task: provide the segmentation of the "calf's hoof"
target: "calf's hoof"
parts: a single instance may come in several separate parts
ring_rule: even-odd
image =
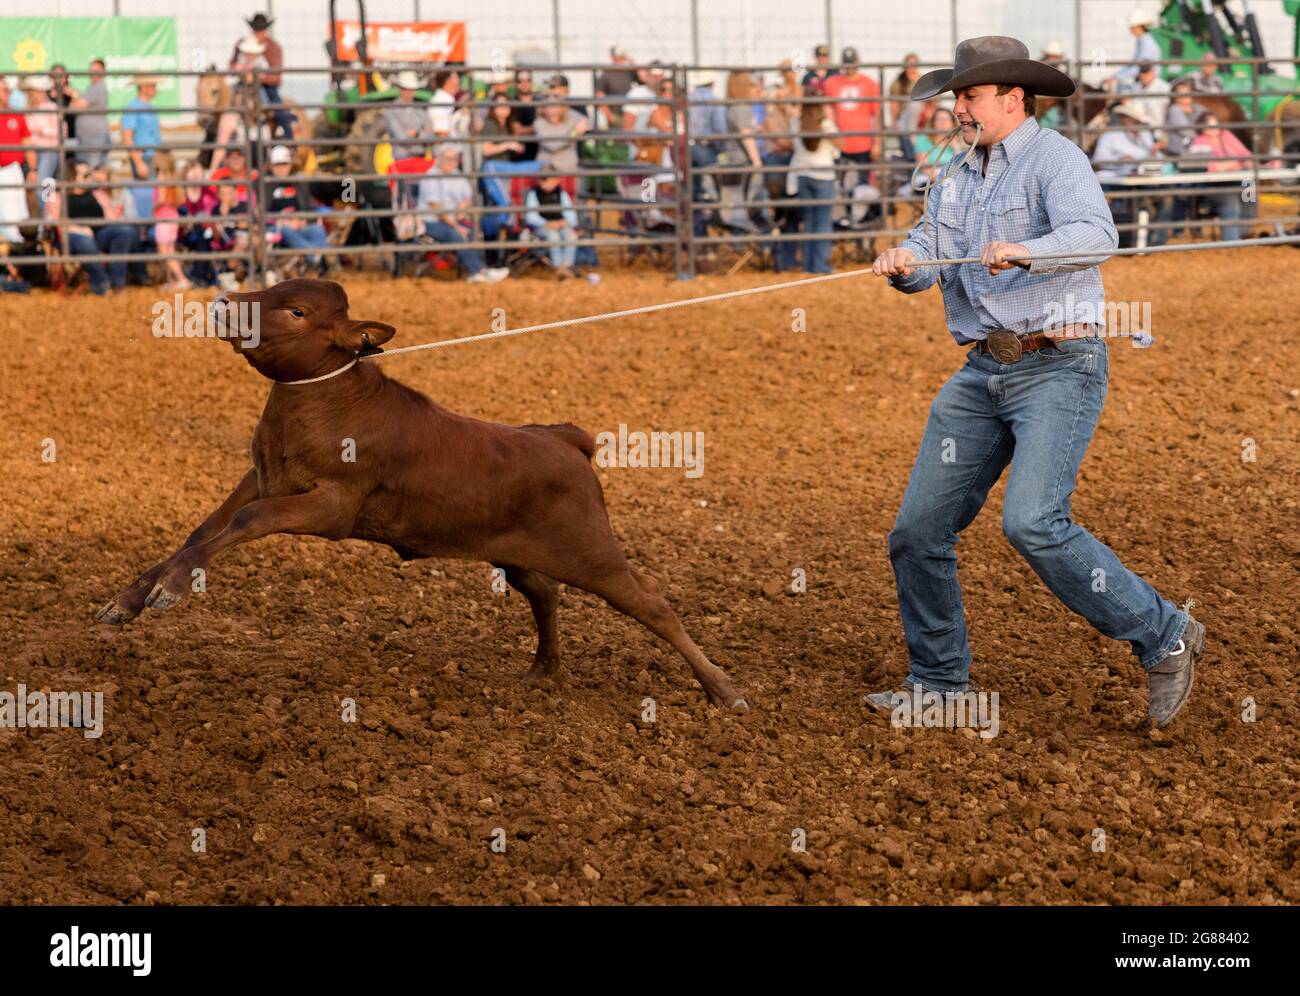
[[[167,590],[161,583],[155,585],[152,591],[145,601],[145,606],[161,612],[172,608],[183,600],[184,596]]]
[[[122,625],[136,617],[137,613],[121,605],[115,598],[99,609],[95,616],[96,621],[112,625]]]
[[[731,689],[724,692],[709,692],[710,701],[718,708],[740,712],[748,712],[750,708],[747,701],[743,696]]]

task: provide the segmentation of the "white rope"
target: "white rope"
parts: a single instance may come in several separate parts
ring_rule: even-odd
[[[499,330],[387,350],[370,358],[383,358],[414,352],[576,326],[614,319],[660,312],[684,307],[733,299],[872,274],[872,269],[868,267],[691,298],[510,329]],[[1008,261],[1015,262],[1137,255],[1219,249],[1235,249],[1273,245],[1300,244],[1300,235],[1267,237],[1253,240],[1165,245],[1156,247],[1085,251],[1008,257]],[[909,267],[940,266],[981,263],[980,257],[955,258],[911,261]],[[356,365],[355,361],[321,377],[281,383],[292,385],[316,383],[342,374]]]
[[[310,384],[320,382],[342,374],[356,365],[360,358],[354,358],[351,362],[340,368],[327,374],[318,377],[306,379],[284,382],[279,380],[277,383],[289,386]]]
[[[391,357],[399,354],[520,335],[540,331],[570,327],[618,318],[655,313],[700,304],[716,302],[871,274],[872,270],[868,267],[674,301],[522,327],[489,332],[386,350],[379,357]],[[1012,257],[1008,261],[1022,262],[1063,259],[1136,255],[1151,253],[1233,248],[1300,243],[1300,235],[1263,238],[1245,241],[1179,244],[1154,247],[1102,251],[1074,252]],[[909,266],[939,266],[980,263],[980,256],[948,259],[914,260]]]

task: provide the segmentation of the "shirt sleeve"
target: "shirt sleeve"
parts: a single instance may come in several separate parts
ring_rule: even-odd
[[[1062,138],[1061,155],[1046,158],[1040,178],[1040,194],[1047,213],[1051,230],[1047,234],[1023,243],[1030,256],[1097,250],[1095,257],[1033,261],[1028,269],[1033,275],[1071,272],[1096,266],[1105,261],[1118,244],[1118,237],[1112,216],[1099,182],[1083,151]]]
[[[931,191],[925,211],[919,221],[898,248],[909,249],[917,260],[932,260],[937,258],[934,250],[938,208],[942,195],[937,184]],[[893,276],[889,278],[891,286],[905,293],[917,293],[925,290],[934,284],[938,277],[938,266],[916,268],[910,276]]]

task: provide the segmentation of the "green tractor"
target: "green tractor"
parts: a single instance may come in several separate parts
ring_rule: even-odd
[[[1235,12],[1225,0],[1170,0],[1165,4],[1158,24],[1150,31],[1167,59],[1195,60],[1210,52],[1219,60],[1219,74],[1225,93],[1240,107],[1241,120],[1270,121],[1274,127],[1263,131],[1263,140],[1287,156],[1300,154],[1300,102],[1296,76],[1279,75],[1266,61],[1254,66],[1233,59],[1266,59],[1265,50],[1250,0],[1242,0],[1240,13]],[[1300,0],[1283,0],[1283,10],[1294,20],[1290,59],[1300,58]],[[1164,76],[1171,81],[1198,71],[1195,65],[1165,67]],[[1252,97],[1250,90],[1275,91]],[[1242,133],[1241,138],[1250,144],[1248,135]]]
[[[341,141],[339,146],[318,146],[317,163],[323,171],[351,174],[373,172],[375,149],[374,140],[387,138],[382,111],[383,105],[395,99],[398,91],[386,81],[382,72],[373,66],[367,49],[366,34],[367,21],[364,0],[357,0],[359,33],[346,50],[341,49],[335,0],[329,0],[329,33],[325,46],[330,62],[330,86],[324,101],[329,106],[322,110],[314,123],[314,136],[322,139],[337,138]],[[415,101],[426,102],[432,97],[431,90],[416,90]]]

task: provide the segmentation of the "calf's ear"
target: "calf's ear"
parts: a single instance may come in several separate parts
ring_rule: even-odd
[[[343,348],[360,355],[371,355],[381,351],[379,347],[388,342],[394,335],[396,331],[395,327],[384,323],[366,320],[344,320],[337,325],[332,336],[334,342]]]

